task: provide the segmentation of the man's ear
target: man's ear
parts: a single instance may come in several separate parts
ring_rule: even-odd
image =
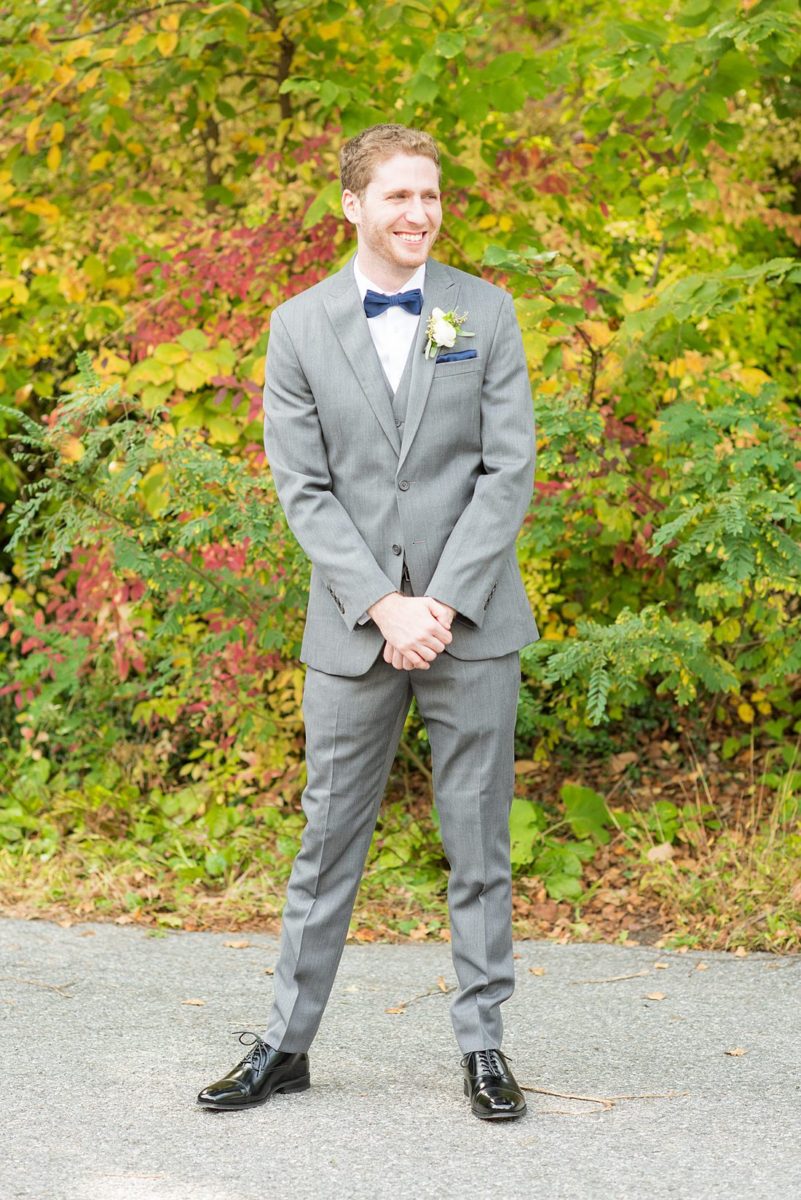
[[[347,188],[342,192],[341,201],[344,216],[353,224],[357,224],[360,218],[360,202],[358,196]]]

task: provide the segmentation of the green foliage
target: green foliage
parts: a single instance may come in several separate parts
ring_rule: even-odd
[[[445,219],[437,255],[513,291],[531,371],[538,436],[537,483],[517,551],[543,638],[525,650],[516,742],[518,754],[540,758],[577,747],[605,755],[632,732],[690,712],[716,720],[731,758],[755,737],[781,745],[799,730],[798,373],[801,115],[792,73],[801,49],[801,19],[792,0],[633,2],[456,3],[211,3],[124,10],[107,0],[78,15],[62,0],[24,0],[0,16],[5,108],[0,131],[0,500],[4,542],[0,586],[0,730],[16,785],[0,831],[21,854],[36,829],[49,854],[62,828],[80,832],[80,796],[97,812],[130,783],[111,824],[139,805],[135,835],[160,843],[170,822],[181,832],[168,854],[221,885],[236,876],[236,839],[258,799],[276,815],[277,855],[291,853],[297,831],[287,813],[303,783],[298,655],[309,566],[287,529],[261,449],[260,395],[270,309],[340,265],[354,248],[340,215],[336,152],[342,138],[375,121],[397,120],[429,130],[442,146]],[[514,863],[542,875],[553,898],[577,899],[585,866],[610,829],[600,797],[563,790],[559,829],[526,798],[516,799],[512,817]],[[409,826],[395,813],[373,868],[414,872],[420,895],[437,885],[440,867],[431,828]],[[403,738],[410,755],[426,741],[416,712]],[[666,812],[653,808],[663,833],[674,827]]]

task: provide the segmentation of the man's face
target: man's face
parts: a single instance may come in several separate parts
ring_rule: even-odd
[[[428,258],[441,226],[442,213],[437,166],[426,156],[399,153],[378,163],[362,198],[347,190],[343,192],[342,202],[345,216],[357,226],[359,257],[364,269],[379,262],[384,268],[396,273],[406,271],[409,275]]]

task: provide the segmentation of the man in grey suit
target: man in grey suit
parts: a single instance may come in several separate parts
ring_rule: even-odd
[[[520,648],[540,638],[516,560],[515,542],[532,495],[535,460],[534,418],[525,357],[511,296],[498,286],[429,257],[442,221],[439,154],[430,135],[398,125],[373,125],[345,144],[340,155],[343,211],[357,229],[357,253],[336,273],[277,307],[272,313],[264,392],[264,436],[269,465],[288,524],[313,566],[300,660],[307,665],[303,696],[307,777],[302,802],[307,821],[288,885],[270,1017],[264,1035],[242,1030],[254,1039],[243,1061],[197,1096],[209,1108],[238,1109],[261,1103],[275,1092],[302,1091],[310,1085],[308,1050],[318,1028],[342,955],[354,902],[391,766],[413,695],[430,739],[435,799],[450,872],[448,890],[453,960],[458,986],[450,1011],[472,1113],[481,1118],[518,1117],[526,1103],[500,1048],[503,1030],[500,1006],[514,991],[509,823],[514,777],[514,731],[520,680]]]

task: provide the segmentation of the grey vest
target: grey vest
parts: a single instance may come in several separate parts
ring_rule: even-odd
[[[417,339],[415,335],[412,339],[407,357],[398,385],[397,389],[394,393],[376,350],[376,354],[391,402],[396,425],[402,439],[407,411],[410,387],[411,371],[414,349]],[[402,580],[409,581],[409,568],[404,554],[402,570]]]

